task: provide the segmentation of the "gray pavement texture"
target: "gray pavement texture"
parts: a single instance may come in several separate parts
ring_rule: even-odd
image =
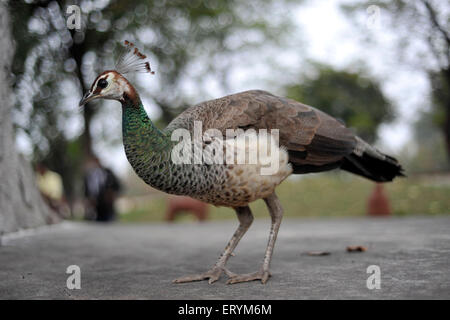
[[[132,225],[124,224],[103,225],[69,222],[29,236],[4,238],[0,251],[0,299],[7,299],[450,299],[450,215],[429,218],[421,217],[408,218],[302,219],[285,219],[280,230],[272,264],[272,277],[266,285],[256,282],[226,285],[226,275],[210,286],[206,281],[183,284],[173,284],[172,279],[186,274],[203,272],[214,263],[237,225],[237,221],[173,224]],[[241,242],[227,265],[231,271],[244,273],[256,271],[263,257],[269,231],[269,219],[256,220]],[[69,290],[66,286],[66,267],[77,264],[81,269],[81,290]],[[368,277],[367,268],[370,264],[379,266],[381,273],[381,289],[368,289],[366,283]],[[345,249],[351,245],[367,246],[368,250],[362,253],[347,253]],[[307,251],[330,251],[328,256],[308,256]]]

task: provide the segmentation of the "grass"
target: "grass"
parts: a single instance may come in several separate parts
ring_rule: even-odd
[[[312,174],[298,178],[294,177],[283,182],[276,190],[285,210],[285,217],[328,217],[361,216],[366,215],[367,200],[374,187],[374,183],[364,179],[344,173],[329,173],[325,174]],[[385,184],[385,192],[389,198],[393,215],[401,216],[418,214],[427,215],[446,214],[450,213],[450,183],[448,177],[410,177],[398,179],[392,183]],[[166,197],[162,193],[152,197],[145,201],[141,201],[135,208],[122,212],[120,220],[124,222],[150,222],[163,221],[166,204]],[[210,206],[210,220],[235,219],[235,214],[233,210],[228,208]],[[268,213],[263,200],[258,200],[250,205],[255,217],[268,217]],[[177,220],[183,221],[194,220],[193,215],[182,215]]]

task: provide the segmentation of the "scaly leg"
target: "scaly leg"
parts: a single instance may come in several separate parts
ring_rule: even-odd
[[[270,264],[278,232],[281,222],[283,214],[283,210],[280,202],[275,193],[272,193],[270,196],[264,199],[269,210],[271,217],[271,228],[267,247],[264,258],[263,263],[260,270],[256,272],[252,273],[239,275],[231,272],[227,271],[227,275],[231,278],[226,283],[231,284],[256,280],[261,280],[262,283],[265,284],[271,275],[269,271]]]
[[[249,228],[253,221],[253,216],[249,207],[248,206],[244,207],[239,207],[235,208],[236,213],[239,220],[240,224],[238,228],[235,232],[231,239],[226,246],[224,251],[216,263],[211,269],[204,273],[200,274],[187,276],[175,279],[173,282],[176,283],[182,283],[186,282],[199,281],[209,279],[209,283],[211,284],[219,279],[221,275],[224,270],[225,265],[228,259],[233,252],[242,237]]]

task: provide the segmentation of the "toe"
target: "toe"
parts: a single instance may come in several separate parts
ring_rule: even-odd
[[[178,278],[174,280],[173,279],[173,283],[183,283],[196,281],[200,281],[205,279],[203,275],[192,275],[190,276],[186,276]]]
[[[267,271],[265,272],[264,272],[262,277],[261,280],[262,284],[265,284],[271,276],[271,274]]]
[[[224,267],[223,266],[223,270],[228,277],[231,278],[238,276],[237,275],[237,274],[232,272],[226,268]]]
[[[244,274],[242,275],[236,275],[231,277],[227,282],[227,284],[233,284],[243,282],[247,282],[255,280],[262,279],[255,274]]]
[[[237,283],[246,282],[257,280],[259,280],[264,284],[266,283],[271,275],[270,272],[266,271],[258,271],[258,272],[247,274],[238,275],[234,273],[226,283],[229,284],[233,284]]]
[[[173,279],[173,283],[183,283],[196,281],[200,281],[208,279],[209,284],[211,284],[218,280],[223,272],[222,269],[216,267],[204,273],[195,275],[191,275],[183,277],[178,278],[174,280]]]

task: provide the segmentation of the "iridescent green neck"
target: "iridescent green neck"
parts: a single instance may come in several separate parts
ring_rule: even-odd
[[[166,135],[154,125],[148,116],[139,97],[134,104],[132,100],[126,100],[122,103],[123,117],[122,129],[123,133],[124,141],[131,139],[134,143],[138,142],[140,144],[144,143],[149,143],[150,145],[155,151],[167,146],[166,141]]]
[[[172,194],[193,196],[198,198],[205,195],[206,190],[212,190],[217,186],[222,185],[225,178],[224,170],[215,166],[188,164],[177,164],[171,160],[172,147],[178,142],[171,142],[171,131],[162,131],[155,127],[147,115],[137,94],[134,100],[125,98],[122,102],[123,114],[123,142],[128,160],[139,177],[143,179],[146,183],[157,189]]]
[[[122,103],[123,118],[122,123],[123,141],[127,157],[130,163],[139,176],[147,175],[145,168],[170,161],[170,153],[172,145],[169,135],[158,129],[149,118],[145,110],[139,97],[137,95],[134,101],[130,99],[125,99]]]

